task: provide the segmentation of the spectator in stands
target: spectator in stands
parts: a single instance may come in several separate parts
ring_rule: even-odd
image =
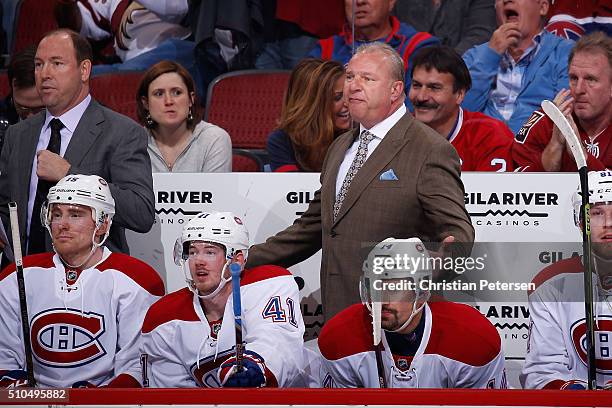
[[[609,0],[555,0],[551,5],[548,15],[549,19],[546,28],[549,31],[561,37],[573,40],[577,40],[583,35],[598,31],[606,32],[610,36],[612,36],[612,8]]]
[[[463,105],[467,109],[484,113],[495,118],[505,121],[513,132],[517,132],[532,112],[538,108],[543,99],[552,98],[562,89],[567,87],[567,58],[573,43],[543,30],[545,19],[549,6],[549,0],[496,0],[496,9],[499,26],[492,36],[490,41],[470,49],[463,56],[471,74],[473,87],[466,94]]]
[[[563,89],[557,95],[554,101],[566,116],[583,142],[589,170],[601,170],[612,168],[612,38],[601,32],[597,32],[581,38],[572,50],[569,59],[569,91]],[[516,135],[512,149],[513,161],[524,171],[577,171],[576,164],[559,130],[541,110],[536,110]]]
[[[501,121],[478,112],[472,112],[462,109],[460,105],[471,85],[471,79],[467,67],[459,54],[448,46],[434,46],[421,49],[415,55],[413,61],[412,81],[409,96],[414,108],[414,116],[448,139],[460,155],[462,171],[492,171],[503,172],[512,170],[512,162],[510,152],[513,136],[509,128]]]
[[[7,202],[16,201],[19,207],[19,222],[29,255],[52,250],[51,241],[41,223],[41,208],[50,187],[67,174],[97,174],[108,182],[116,203],[117,214],[111,227],[107,245],[112,251],[129,252],[123,228],[129,228],[139,232],[147,232],[154,223],[154,199],[150,160],[146,152],[146,132],[134,121],[100,105],[89,94],[92,50],[88,42],[76,33],[64,28],[47,33],[38,45],[35,60],[35,77],[37,89],[45,106],[46,110],[8,128],[0,160],[0,215],[5,228],[9,227]]]
[[[157,63],[145,72],[138,89],[137,98],[137,113],[140,120],[148,130],[148,151],[154,172],[231,172],[232,158],[232,149],[230,137],[226,131],[217,126],[200,120],[194,80],[186,69],[176,62],[166,60]]]
[[[495,0],[458,0],[454,1],[438,0],[397,0],[394,14],[402,21],[412,26],[419,31],[425,31],[439,38],[442,44],[453,47],[460,55],[470,48],[488,41],[496,27],[495,7],[494,6]]]
[[[320,172],[327,150],[336,136],[349,129],[351,122],[346,100],[343,96],[344,78],[344,70],[341,64],[335,61],[325,61],[318,59],[308,58],[300,62],[292,72],[284,100],[279,127],[268,138],[267,148],[270,158],[272,171],[307,171]]]
[[[9,120],[10,124],[16,123],[19,119],[23,120],[35,114],[44,109],[44,105],[37,90],[35,85],[34,64],[34,59],[36,52],[36,46],[30,46],[14,54],[11,58],[7,71],[7,75],[10,89],[10,93],[4,102],[6,108],[5,117]]]
[[[30,46],[23,50],[14,54],[9,63],[7,74],[9,85],[9,95],[2,101],[0,101],[0,148],[1,150],[5,132],[9,125],[14,124],[35,114],[44,109],[44,105],[36,89],[34,73],[34,58],[36,51],[36,46]]]
[[[352,56],[352,50],[365,43],[379,41],[388,44],[398,52],[404,63],[406,75],[405,77],[406,89],[409,89],[412,61],[411,57],[414,52],[422,47],[438,43],[438,39],[425,32],[417,32],[413,27],[399,21],[397,17],[390,15],[397,0],[355,0],[355,11],[352,6],[354,0],[345,0],[345,11],[346,23],[343,30],[340,34],[321,40],[308,56],[338,61],[344,64],[348,63]],[[354,33],[350,28],[354,24]]]
[[[127,2],[120,0],[101,1],[97,0],[59,0],[55,8],[55,15],[59,26],[72,29],[90,40],[100,40],[113,38],[115,52],[122,62],[118,64],[93,66],[93,74],[97,74],[122,70],[145,70],[155,63],[165,59],[173,60],[190,69],[193,65],[193,41],[186,40],[191,34],[191,30],[182,24],[187,14],[188,8],[188,0],[140,0],[136,2]]]

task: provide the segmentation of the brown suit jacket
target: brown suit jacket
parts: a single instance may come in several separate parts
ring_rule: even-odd
[[[326,321],[347,306],[360,301],[359,284],[363,262],[369,246],[390,237],[399,238],[419,237],[423,242],[438,242],[452,234],[460,244],[455,247],[453,255],[468,256],[474,237],[474,230],[464,206],[464,189],[460,176],[460,160],[454,148],[440,135],[406,113],[388,133],[364,164],[353,180],[336,221],[332,221],[338,171],[347,150],[358,135],[358,130],[348,132],[339,137],[331,146],[326,157],[320,177],[322,187],[315,194],[306,212],[289,227],[261,244],[253,246],[249,252],[248,265],[275,264],[288,267],[305,260],[322,248],[321,277],[321,292],[324,315]],[[380,180],[380,175],[390,168],[399,180]]]

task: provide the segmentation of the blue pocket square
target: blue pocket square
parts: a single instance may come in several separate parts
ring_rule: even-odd
[[[379,180],[384,181],[389,181],[398,180],[398,178],[395,174],[392,168],[380,174]]]

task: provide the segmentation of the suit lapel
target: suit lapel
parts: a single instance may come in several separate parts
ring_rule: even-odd
[[[19,177],[19,185],[28,187],[20,188],[18,193],[17,202],[24,206],[19,212],[20,231],[26,231],[27,209],[27,205],[29,200],[30,182],[32,174],[32,167],[36,154],[36,148],[38,144],[45,118],[45,113],[43,112],[31,119],[31,123],[25,136],[24,142],[21,146],[22,151],[19,151],[17,157],[21,158],[19,165],[20,172]],[[24,238],[26,234],[22,234]]]
[[[99,126],[104,120],[99,104],[96,101],[92,100],[80,120],[73,135],[65,153],[64,158],[72,165],[79,166],[87,153],[93,146],[96,140],[100,135],[103,129]]]
[[[361,194],[376,177],[378,177],[384,168],[397,154],[406,143],[410,140],[411,136],[408,132],[414,120],[408,111],[385,136],[376,149],[366,161],[352,181],[337,218],[334,224],[340,221],[350,208],[354,205]]]

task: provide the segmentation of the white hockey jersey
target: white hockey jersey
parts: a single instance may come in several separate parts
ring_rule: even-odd
[[[95,40],[100,40],[115,36],[114,48],[116,53],[123,62],[155,48],[164,41],[171,38],[184,39],[190,35],[190,29],[180,24],[181,20],[186,16],[188,9],[188,0],[110,0],[106,1],[92,0],[78,0],[78,5],[82,18],[81,36]]]
[[[544,388],[559,389],[566,382],[572,380],[587,381],[586,334],[585,306],[584,301],[583,267],[580,257],[574,257],[553,264],[541,271],[533,280],[536,288],[529,296],[530,326],[527,352],[520,380],[523,388],[538,389]],[[612,385],[612,295],[606,300],[602,294],[596,293],[593,298],[601,300],[594,303],[595,327],[595,347],[597,382],[598,386]],[[599,286],[599,280],[594,273],[593,278],[594,286]]]
[[[146,363],[143,373],[143,385],[156,388],[177,387],[220,387],[217,377],[218,366],[234,355],[236,342],[232,295],[229,296],[221,323],[208,322],[197,296],[188,289],[184,288],[166,296],[154,304],[147,313],[142,330],[143,359]],[[304,325],[300,310],[298,286],[290,272],[281,267],[266,265],[242,271],[241,294],[243,339],[246,344],[245,349],[256,353],[263,358],[266,368],[266,386],[290,387],[302,381]],[[217,334],[211,332],[211,325]]]
[[[70,387],[77,381],[87,381],[97,386],[106,385],[113,379],[116,385],[137,386],[141,378],[139,346],[139,329],[149,306],[164,294],[164,284],[156,271],[143,262],[124,254],[113,253],[104,247],[102,260],[96,265],[81,272],[78,276],[66,276],[65,268],[55,253],[45,253],[24,257],[24,276],[31,335],[35,379],[40,387]],[[13,263],[3,270],[0,276],[0,370],[25,370],[25,363],[19,297],[15,268]]]
[[[425,324],[423,335],[417,351],[411,363],[401,359],[396,362],[390,350],[386,337],[382,336],[384,349],[382,354],[388,388],[506,388],[503,351],[499,334],[491,323],[475,309],[469,306],[450,302],[435,302],[424,306]],[[364,305],[356,304],[339,313],[325,324],[318,339],[319,348],[322,355],[321,364],[321,380],[324,388],[351,388],[355,387],[378,388],[379,384],[372,332],[372,319],[370,313]]]

